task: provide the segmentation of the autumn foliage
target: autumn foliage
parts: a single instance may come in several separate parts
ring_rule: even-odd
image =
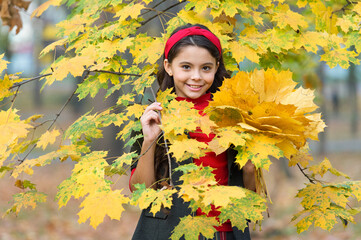
[[[39,203],[46,201],[46,194],[37,191],[35,185],[28,181],[23,173],[32,175],[37,168],[50,164],[56,159],[76,162],[72,174],[59,185],[56,199],[61,207],[66,206],[71,198],[81,199],[79,222],[85,222],[90,218],[90,223],[95,229],[107,215],[113,219],[120,219],[126,203],[137,205],[142,209],[150,207],[154,214],[164,207],[171,207],[171,201],[175,194],[183,198],[195,210],[200,207],[205,212],[210,210],[210,204],[220,207],[219,222],[214,218],[199,216],[183,218],[173,232],[172,239],[178,239],[184,235],[188,239],[196,239],[200,232],[208,238],[215,231],[214,226],[230,219],[233,225],[243,230],[246,226],[247,219],[255,223],[262,221],[267,207],[266,187],[262,176],[262,170],[268,170],[273,160],[285,156],[289,161],[289,167],[298,166],[310,182],[295,196],[302,199],[300,212],[294,215],[298,232],[306,231],[312,224],[330,231],[340,218],[342,223],[351,222],[358,209],[347,206],[351,197],[361,200],[361,182],[349,180],[336,183],[327,183],[318,180],[327,172],[344,178],[348,176],[334,169],[327,159],[318,165],[311,165],[307,139],[317,140],[325,126],[314,102],[314,91],[298,86],[291,73],[300,75],[300,68],[312,70],[314,61],[324,61],[331,67],[338,65],[346,69],[351,62],[359,65],[361,2],[304,0],[286,1],[256,0],[252,1],[218,0],[162,1],[171,4],[166,10],[149,0],[137,1],[95,1],[49,0],[33,11],[33,17],[39,17],[48,7],[64,5],[72,10],[67,19],[57,24],[59,40],[43,49],[41,56],[52,53],[56,47],[64,48],[65,54],[57,58],[42,74],[43,88],[70,76],[82,78],[72,96],[77,96],[79,100],[96,96],[100,89],[106,89],[105,99],[119,90],[121,94],[116,104],[100,112],[89,111],[78,119],[63,132],[54,125],[63,108],[52,121],[46,121],[39,114],[26,118],[18,115],[12,104],[21,86],[32,79],[23,79],[18,75],[4,73],[8,63],[0,55],[0,71],[2,75],[0,87],[0,100],[5,102],[6,110],[0,110],[0,176],[16,178],[20,192],[13,197],[12,205],[5,214],[16,213],[27,207],[35,207]],[[249,158],[257,168],[257,194],[245,189],[228,186],[218,186],[210,168],[187,164],[171,171],[183,171],[183,183],[178,190],[169,185],[160,190],[148,189],[141,183],[131,197],[124,195],[121,189],[115,189],[110,177],[127,173],[132,162],[140,157],[134,152],[126,152],[111,162],[106,151],[93,151],[90,146],[91,140],[103,137],[102,129],[111,125],[120,127],[117,137],[125,142],[125,147],[133,145],[142,135],[131,134],[141,130],[139,119],[147,103],[136,101],[153,84],[166,39],[175,28],[185,23],[199,23],[206,26],[219,37],[223,48],[226,67],[233,74],[214,95],[214,101],[205,109],[206,115],[200,118],[189,102],[173,100],[176,96],[169,91],[160,92],[154,101],[162,102],[162,130],[169,147],[169,153],[179,161],[192,157],[198,158],[211,150],[218,154],[231,147],[238,151],[236,162],[241,168]],[[150,35],[143,30],[152,17],[144,18],[149,13],[161,19],[164,29],[160,35]],[[213,133],[217,135],[209,145],[187,138],[187,133],[199,128],[206,134]],[[239,63],[246,59],[256,65],[252,71],[241,71]],[[48,129],[37,138],[32,137],[39,124],[47,124]],[[42,155],[33,159],[27,157],[34,148],[44,151]],[[48,151],[48,146],[60,139],[63,144],[54,151]],[[176,6],[183,6],[176,14],[167,11]],[[2,3],[1,15],[5,8]],[[190,232],[188,226],[193,226]]]

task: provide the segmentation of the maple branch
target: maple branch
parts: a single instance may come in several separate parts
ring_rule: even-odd
[[[139,16],[142,16],[154,10],[151,10],[154,9],[163,3],[167,1],[168,0],[163,0],[161,1],[152,7],[151,6],[152,9],[148,9],[148,10],[140,14]]]
[[[47,131],[50,130],[55,123],[59,117],[71,100],[75,94],[77,90],[77,88],[76,88],[68,99],[57,114],[56,113],[56,117],[52,120],[52,122],[48,128],[47,127]],[[30,151],[26,154],[24,158],[20,160],[19,158],[18,162],[19,160],[19,165],[23,163],[30,153],[34,150],[37,145],[38,144],[34,144]],[[87,69],[85,72],[84,70],[83,76],[84,76],[81,82],[82,83],[88,76],[90,72]]]
[[[342,12],[340,11],[344,12],[348,9],[345,9],[350,5],[359,3],[357,2],[353,2],[349,0],[346,0],[347,3],[340,9],[336,10],[333,11],[330,18],[332,17],[332,15],[338,12]]]
[[[143,26],[145,25],[152,20],[157,17],[161,14],[163,14],[167,11],[187,1],[185,0],[181,0],[183,1],[180,1],[177,3],[170,6],[162,11],[158,11],[160,12],[158,13],[157,14],[142,22],[139,23]]]
[[[20,88],[20,84],[18,87],[17,85],[17,89],[12,100],[11,99],[11,104],[12,106],[16,98]]]
[[[125,76],[134,76],[139,77],[143,76],[139,74],[125,73],[111,71],[101,70],[95,70],[91,71],[88,72],[92,72],[105,73],[118,75]]]
[[[315,180],[311,178],[310,177],[310,176],[305,173],[303,168],[301,167],[299,163],[297,163],[297,165],[300,170],[305,177],[313,184],[315,184]]]
[[[48,74],[41,75],[30,79],[20,83],[16,84],[15,84],[9,88],[9,90],[15,88],[15,87],[19,87],[27,83],[31,82],[35,80],[39,80],[38,79],[52,75],[52,73],[48,73]]]

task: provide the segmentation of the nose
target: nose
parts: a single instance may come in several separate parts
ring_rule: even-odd
[[[192,73],[191,79],[193,80],[197,80],[201,79],[201,76],[199,71],[198,70],[194,70]]]

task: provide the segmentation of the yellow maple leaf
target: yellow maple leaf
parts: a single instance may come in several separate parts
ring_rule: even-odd
[[[50,0],[48,1],[47,1],[40,5],[39,7],[35,9],[31,15],[31,17],[38,17],[51,6],[60,6],[63,0]]]
[[[23,208],[32,207],[33,209],[37,206],[37,202],[38,203],[46,202],[46,198],[47,198],[46,194],[39,192],[35,190],[25,192],[16,194],[13,196],[14,202],[13,206],[7,210],[6,215],[11,213],[12,212],[13,212],[17,215],[20,211]]]
[[[333,16],[333,11],[332,7],[328,7],[321,1],[317,1],[315,2],[310,2],[309,4],[311,8],[311,11],[316,15],[315,22],[315,26],[316,30],[322,31],[326,30],[329,33],[334,34],[338,34],[336,24],[337,19]]]
[[[87,56],[75,56],[77,57],[69,58],[64,58],[52,65],[52,68],[54,71],[50,77],[49,75],[46,79],[46,85],[50,85],[55,81],[60,81],[64,79],[70,74],[74,76],[74,77],[81,76],[85,70],[85,67],[87,67],[94,64],[94,60],[90,58]],[[50,69],[45,73],[51,73]]]
[[[135,118],[137,118],[141,117],[146,107],[145,105],[135,104],[132,105],[127,107],[127,113],[126,115],[128,118],[134,115]]]
[[[213,226],[218,226],[219,224],[217,220],[213,217],[201,216],[194,216],[188,215],[188,216],[181,218],[179,223],[174,229],[170,238],[170,239],[174,240],[181,239],[184,234],[184,239],[190,239],[194,240],[198,239],[199,235],[202,234],[206,239],[211,238],[213,237],[216,230]],[[187,231],[183,230],[187,229]]]
[[[207,143],[200,142],[195,139],[190,139],[186,137],[188,136],[183,135],[182,137],[178,137],[177,139],[172,141],[172,143],[169,148],[169,152],[173,154],[177,161],[182,161],[187,159],[191,157],[195,158],[199,158],[205,155],[205,153],[204,149],[208,148],[207,147]]]
[[[295,114],[303,114],[315,111],[318,107],[313,101],[314,99],[314,90],[309,89],[305,89],[301,87],[300,87],[290,93],[286,96],[284,96],[280,102],[281,104],[288,105],[293,105],[297,107],[296,111],[295,109]]]
[[[356,30],[358,30],[359,27],[360,17],[356,16],[352,16],[348,15],[346,16],[341,17],[343,18],[337,18],[337,20],[336,25],[340,27],[343,32],[348,33],[351,29],[351,31]]]
[[[56,46],[63,45],[67,42],[68,39],[66,38],[65,38],[55,41],[52,43],[46,46],[40,53],[40,57],[41,57],[54,50]]]
[[[328,34],[325,32],[311,31],[307,31],[307,32],[300,34],[295,40],[294,46],[298,49],[302,47],[304,47],[307,51],[312,52],[316,54],[319,49],[318,45],[319,46],[323,48],[323,47],[327,46],[328,42],[327,40]]]
[[[331,69],[338,65],[343,68],[346,69],[349,67],[350,63],[350,59],[353,59],[353,62],[357,63],[358,65],[360,60],[356,58],[358,54],[357,53],[352,51],[348,51],[347,48],[339,48],[335,49],[326,49],[324,54],[321,55],[320,61],[326,61]]]
[[[198,124],[199,115],[197,110],[193,109],[194,104],[190,102],[184,101],[178,101],[174,99],[168,104],[167,109],[163,109],[161,113],[162,113],[162,124],[161,129],[166,133],[172,133],[175,135],[179,134],[183,134],[187,131],[194,131],[198,128]]]
[[[198,201],[200,197],[201,193],[200,193],[199,189],[191,184],[183,184],[181,185],[179,190],[178,195],[182,197],[185,202],[190,202],[191,200]]]
[[[123,190],[117,190],[113,191],[97,191],[93,192],[87,196],[81,204],[80,207],[82,207],[81,211],[78,214],[79,218],[78,222],[81,223],[85,222],[90,217],[90,224],[95,230],[99,224],[103,222],[105,216],[108,215],[112,219],[120,219],[121,215],[124,210],[123,204],[127,204],[130,200],[125,195],[121,193]]]
[[[124,6],[124,8],[123,8],[118,11],[116,11],[115,17],[119,17],[118,21],[121,22],[128,18],[129,17],[133,19],[138,17],[140,13],[145,7],[143,3],[132,3]]]
[[[311,209],[314,205],[319,206],[321,210],[325,210],[331,207],[333,203],[345,208],[348,201],[349,194],[348,190],[342,187],[323,185],[320,183],[316,183],[314,184],[309,184],[304,188],[299,191],[296,197],[303,198],[301,202],[302,206],[306,209]]]
[[[0,74],[6,69],[9,62],[3,59],[5,55],[5,53],[4,53],[0,55]]]
[[[312,174],[313,176],[318,175],[322,176],[321,177],[327,172],[329,172],[337,176],[342,176],[348,178],[349,178],[347,175],[333,168],[331,163],[326,157],[322,162],[317,165],[310,166],[308,169]]]
[[[219,154],[223,152],[227,149],[232,145],[237,146],[243,146],[246,144],[246,140],[253,138],[250,134],[242,132],[242,128],[236,127],[225,127],[223,128],[218,128],[217,131],[217,137],[215,138],[208,144],[211,149],[217,154]]]
[[[86,193],[91,193],[99,191],[100,189],[109,188],[108,184],[104,178],[105,168],[109,166],[106,160],[104,159],[108,152],[102,151],[94,151],[82,157],[80,161],[75,165],[72,171],[73,175],[76,180],[77,184],[81,185],[81,189]]]
[[[79,33],[87,32],[86,30],[86,26],[91,24],[95,21],[94,20],[91,16],[92,15],[91,11],[87,11],[80,14],[75,15],[71,18],[66,20],[64,20],[56,24],[56,27],[60,28],[60,30],[61,34],[59,34],[61,37],[66,36],[73,36],[78,34]],[[91,10],[91,7],[87,9]],[[97,8],[93,8],[94,10]]]
[[[135,95],[132,93],[127,93],[129,94],[124,94],[120,97],[118,99],[116,104],[118,105],[123,104],[126,106],[131,102],[134,102],[135,100]]]
[[[8,75],[5,75],[3,79],[0,79],[0,101],[1,101],[5,98],[10,96],[13,95],[13,94],[10,89],[11,86],[12,88],[13,83],[10,79]]]
[[[199,117],[199,126],[202,132],[208,135],[213,132],[214,128],[217,126],[214,121],[211,120],[208,115],[204,115]]]
[[[204,191],[205,192],[201,195],[204,195],[203,201],[204,205],[214,204],[216,206],[226,206],[231,202],[231,198],[242,198],[246,196],[244,189],[240,187],[234,186],[214,186]]]
[[[353,4],[353,9],[351,10],[359,14],[360,16],[361,14],[361,2],[357,2],[359,3]]]
[[[291,144],[290,142],[286,142],[286,141],[276,145],[285,152],[285,158],[286,156],[289,160],[289,166],[295,166],[296,164],[300,164],[303,168],[307,167],[309,163],[309,161],[313,161],[313,157],[312,156],[309,152],[310,151],[309,148],[308,143],[297,151],[297,149],[295,149],[293,145],[287,147],[286,144]],[[287,152],[287,156],[286,154]]]
[[[185,185],[189,184],[197,188],[201,189],[205,187],[208,188],[209,186],[216,185],[217,183],[214,174],[212,173],[213,169],[209,167],[202,167],[199,169],[190,171],[182,175],[179,179],[183,181],[183,185]]]
[[[56,139],[60,134],[60,132],[56,129],[55,129],[51,131],[47,131],[40,137],[38,143],[37,141],[37,146],[43,148],[44,151],[47,146],[47,145],[52,144],[54,143]]]
[[[154,215],[161,210],[162,207],[167,208],[171,208],[173,199],[173,194],[177,192],[177,190],[175,189],[162,189],[158,191],[155,193],[156,197],[152,202],[152,203],[150,211]]]
[[[44,166],[49,164],[55,159],[59,157],[60,158],[64,157],[66,153],[64,151],[58,150],[57,151],[53,151],[46,154],[42,155],[37,158],[31,159],[27,159],[20,164],[15,167],[13,171],[11,176],[15,178],[17,178],[18,177],[20,173],[24,172],[29,175],[32,175],[34,171],[33,172],[33,167],[38,166]]]
[[[158,91],[157,96],[157,101],[161,103],[163,104],[161,105],[165,105],[171,100],[172,100],[178,96],[173,92],[175,90],[171,88],[169,88],[163,91]]]
[[[134,38],[130,37],[123,39],[105,40],[95,45],[95,49],[91,49],[93,48],[88,46],[81,51],[81,55],[90,57],[91,58],[93,57],[104,64],[103,61],[105,61],[110,58],[111,58],[119,52],[121,53],[125,51],[128,47],[132,45],[133,43]],[[96,68],[98,70],[102,69],[99,64]]]
[[[285,28],[288,24],[292,29],[296,31],[301,28],[307,28],[308,25],[305,19],[305,17],[298,13],[291,10],[287,4],[282,4],[277,8],[275,13],[273,17],[272,16],[272,21],[273,21],[277,22],[277,26],[281,28]]]
[[[133,55],[135,63],[141,63],[145,61],[151,64],[155,64],[156,61],[160,58],[162,53],[163,53],[164,47],[164,43],[162,38],[155,38],[147,36],[144,35],[144,34],[140,34],[135,37],[134,41],[134,45],[130,47],[130,53]]]
[[[231,52],[233,57],[238,63],[243,61],[245,57],[249,60],[256,63],[259,63],[259,58],[260,58],[257,53],[257,51],[250,47],[246,45],[241,45],[240,43],[233,41],[229,43],[230,52]]]
[[[275,138],[271,138],[264,135],[254,134],[252,140],[248,140],[244,147],[240,147],[241,151],[236,158],[236,162],[239,166],[241,168],[246,164],[248,160],[251,160],[254,165],[258,168],[263,168],[268,170],[271,163],[269,157],[270,155],[279,158],[283,156],[283,152],[275,145],[282,140]]]
[[[29,129],[33,127],[25,121],[20,119],[19,115],[17,115],[17,110],[11,108],[6,111],[0,109],[0,130],[1,134],[0,139],[0,166],[2,166],[4,161],[9,157],[11,153],[17,153],[12,151],[17,148],[16,147],[20,141],[28,135]]]

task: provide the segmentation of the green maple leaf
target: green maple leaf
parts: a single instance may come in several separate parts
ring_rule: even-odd
[[[240,230],[244,231],[247,226],[248,220],[255,222],[259,221],[263,219],[263,215],[262,214],[267,208],[265,204],[266,200],[257,194],[248,190],[245,190],[246,196],[241,198],[230,198],[233,200],[227,206],[220,209],[221,213],[218,217],[219,217],[221,223],[225,222],[229,219],[232,223],[232,226],[236,227]]]
[[[203,216],[194,216],[194,217],[189,215],[185,217],[181,218],[179,223],[174,229],[170,238],[170,239],[175,240],[180,239],[183,235],[185,239],[190,240],[198,240],[200,234],[207,238],[212,238],[216,230],[213,226],[217,226],[218,222],[215,218],[211,217]]]
[[[14,202],[11,208],[10,208],[6,211],[5,215],[7,215],[13,212],[13,213],[18,214],[21,210],[23,208],[31,207],[34,209],[37,205],[39,203],[46,202],[46,194],[39,192],[35,190],[31,190],[26,192],[16,194],[12,197]]]

